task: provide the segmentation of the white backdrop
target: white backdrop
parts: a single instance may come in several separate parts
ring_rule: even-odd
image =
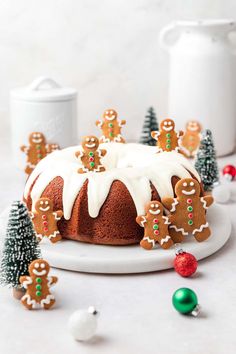
[[[78,106],[79,135],[99,132],[93,123],[107,107],[116,108],[120,114],[120,118],[127,119],[127,126],[124,130],[124,135],[129,139],[136,140],[139,136],[144,115],[148,106],[153,105],[158,113],[159,117],[165,117],[167,110],[167,104],[166,100],[168,77],[168,56],[159,48],[158,39],[159,31],[165,25],[174,19],[227,17],[236,18],[236,0],[95,0],[12,0],[6,1],[0,0],[0,108],[1,126],[7,126],[9,120],[8,114],[9,90],[15,87],[28,84],[36,77],[42,75],[51,76],[64,85],[69,85],[77,88],[79,93]]]

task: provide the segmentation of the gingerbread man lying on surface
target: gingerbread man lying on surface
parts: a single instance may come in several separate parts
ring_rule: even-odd
[[[99,141],[97,137],[95,136],[85,136],[82,141],[82,145],[83,151],[77,151],[75,154],[76,157],[80,159],[83,166],[79,168],[78,173],[97,172],[101,172],[105,171],[105,168],[101,163],[100,159],[106,155],[106,150],[104,149],[99,149]]]
[[[169,152],[174,150],[175,151],[179,152],[180,150],[180,145],[179,147],[180,142],[180,138],[183,134],[183,132],[182,131],[176,132],[175,129],[175,124],[173,120],[168,118],[160,122],[160,131],[153,131],[151,132],[151,136],[157,141],[157,145],[158,149],[157,152],[161,152],[165,151]]]
[[[167,217],[163,215],[163,207],[161,203],[157,201],[151,201],[146,205],[145,209],[146,215],[137,216],[136,221],[141,227],[144,227],[144,236],[140,243],[143,248],[147,250],[151,250],[155,245],[157,241],[163,249],[168,249],[174,244],[168,232],[168,228],[169,222]]]
[[[47,261],[41,259],[37,259],[32,262],[29,267],[29,276],[20,276],[20,282],[25,290],[26,288],[26,293],[21,299],[22,304],[29,310],[33,309],[39,306],[43,307],[44,309],[48,309],[54,305],[55,301],[55,297],[50,292],[50,287],[58,281],[58,278],[54,276],[48,277],[48,274],[50,270],[50,267]]]
[[[117,119],[118,115],[116,111],[113,109],[109,109],[104,112],[102,120],[98,120],[96,121],[96,125],[101,128],[103,134],[99,141],[101,142],[99,143],[105,143],[112,142],[125,143],[125,139],[122,137],[121,132],[121,127],[126,124],[126,120],[119,120]]]
[[[200,197],[200,186],[198,182],[191,178],[185,178],[177,182],[175,189],[176,198],[163,198],[162,203],[166,209],[170,211],[169,220],[171,224],[169,227],[170,236],[175,243],[182,242],[186,236],[191,232],[197,241],[201,242],[207,239],[211,233],[208,222],[206,220],[206,211],[213,202],[213,197],[209,195]]]
[[[37,200],[35,204],[35,211],[31,212],[30,213],[34,226],[37,236],[39,242],[45,237],[49,239],[53,243],[59,242],[62,238],[58,229],[57,225],[58,221],[62,218],[63,214],[62,210],[53,211],[53,204],[51,200],[43,197]]]

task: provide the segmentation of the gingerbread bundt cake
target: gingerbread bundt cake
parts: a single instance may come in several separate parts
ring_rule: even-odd
[[[78,161],[75,156],[75,152],[81,149],[80,145],[51,153],[39,163],[27,181],[24,193],[24,198],[29,210],[34,210],[34,205],[38,198],[47,197],[53,201],[54,210],[63,210],[64,216],[58,223],[59,230],[63,238],[99,244],[126,245],[140,242],[143,236],[143,230],[135,221],[137,215],[142,215],[146,203],[151,200],[159,200],[164,197],[174,195],[174,187],[178,180],[182,178],[192,177],[200,182],[199,176],[189,161],[182,155],[173,151],[156,154],[156,147],[134,144],[106,143],[108,144],[100,144],[101,149],[108,150],[102,161],[107,171],[97,173],[93,172],[78,174]]]

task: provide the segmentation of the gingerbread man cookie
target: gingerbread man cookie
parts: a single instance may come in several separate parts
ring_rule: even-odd
[[[35,259],[29,266],[29,276],[21,276],[19,280],[22,285],[22,287],[26,289],[26,293],[21,299],[22,304],[29,310],[33,309],[37,307],[41,307],[45,309],[49,309],[54,305],[55,301],[55,297],[50,292],[50,287],[58,281],[58,278],[54,276],[49,277],[48,274],[50,270],[49,264],[45,260],[39,259]]]
[[[62,218],[63,214],[62,210],[57,211],[53,211],[53,204],[51,200],[47,198],[39,198],[35,204],[35,210],[30,213],[39,242],[44,238],[42,237],[47,237],[53,244],[61,240],[62,238],[58,229],[57,225],[58,221]]]
[[[101,164],[101,158],[105,156],[107,150],[103,149],[99,149],[99,141],[97,137],[95,136],[87,136],[82,139],[82,144],[83,151],[77,151],[75,154],[76,157],[79,158],[83,166],[83,167],[79,168],[78,173],[97,172],[101,172],[105,171],[105,167]]]
[[[171,224],[169,227],[170,236],[175,243],[182,242],[185,236],[187,236],[191,232],[197,241],[201,242],[207,239],[211,233],[206,217],[206,211],[213,202],[213,198],[209,195],[200,197],[200,186],[198,182],[191,178],[186,178],[178,181],[175,187],[176,198],[163,198],[162,202],[166,209],[170,211],[169,220]]]
[[[96,125],[101,128],[103,134],[99,141],[101,142],[99,143],[105,143],[112,142],[125,143],[125,139],[121,136],[121,127],[126,124],[126,120],[118,120],[117,117],[118,116],[117,112],[113,109],[109,109],[105,111],[103,115],[103,119],[101,120],[96,121]]]
[[[154,246],[157,241],[163,249],[168,249],[174,244],[168,232],[168,226],[169,224],[168,217],[163,215],[163,207],[161,203],[157,201],[151,201],[146,205],[145,209],[146,215],[137,216],[136,221],[141,227],[144,227],[144,236],[140,243],[143,248],[147,250],[151,250]]]
[[[45,138],[43,134],[39,132],[34,132],[29,135],[29,146],[24,145],[19,148],[25,153],[27,157],[27,161],[25,171],[28,175],[31,174],[34,169],[39,161],[43,159],[46,155],[55,150],[60,148],[57,144],[47,144]]]
[[[201,136],[201,131],[202,129],[200,124],[196,121],[189,121],[186,126],[186,131],[183,136],[181,142],[181,148],[186,155],[186,156],[190,157],[194,157],[195,156],[200,144]]]
[[[178,152],[180,151],[180,145],[179,147],[180,142],[180,138],[183,134],[183,132],[182,131],[176,132],[175,129],[175,124],[173,120],[168,118],[160,122],[160,131],[153,131],[152,130],[151,135],[157,142],[158,151],[156,152],[161,152],[165,151],[169,152],[174,150]]]

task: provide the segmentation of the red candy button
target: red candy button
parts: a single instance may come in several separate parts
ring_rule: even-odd
[[[154,230],[154,234],[157,235],[159,235],[159,230]]]
[[[48,222],[47,221],[43,221],[43,225],[46,226],[48,225]]]
[[[193,213],[189,213],[188,216],[188,218],[191,218],[189,219],[193,218]]]
[[[46,215],[42,215],[42,219],[45,220],[47,218]]]
[[[44,228],[44,231],[47,232],[48,230],[48,228]]]
[[[190,204],[192,203],[192,199],[187,199],[187,203]]]
[[[94,161],[94,159],[95,158],[91,157],[90,156],[89,161]]]
[[[158,219],[154,219],[153,221],[154,223],[158,223],[159,222]]]

